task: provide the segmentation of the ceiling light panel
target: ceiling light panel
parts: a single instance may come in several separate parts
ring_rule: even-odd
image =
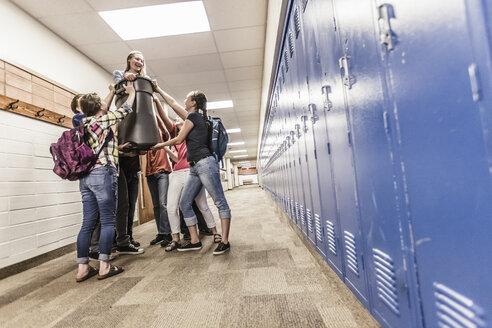
[[[202,1],[191,1],[185,2],[150,6],[99,12],[99,14],[114,31],[124,40],[132,40],[166,36],[186,34],[210,31],[210,26],[208,20]]]
[[[237,133],[241,132],[241,129],[239,128],[231,128],[233,129],[228,129],[225,131],[229,134],[233,133]]]

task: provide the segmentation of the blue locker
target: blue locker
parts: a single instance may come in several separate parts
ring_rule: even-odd
[[[490,83],[484,81],[490,80],[490,55],[475,51],[483,48],[485,43],[490,54],[490,42],[484,24],[485,2],[456,0],[442,1],[402,0],[391,4],[390,24],[381,24],[381,34],[393,36],[385,39],[388,74],[391,78],[391,99],[398,116],[397,124],[400,140],[401,165],[406,196],[405,208],[412,227],[419,287],[426,327],[489,327],[492,323],[491,273],[492,265],[490,231],[492,227],[492,195],[490,161],[490,119],[490,101],[487,115],[482,106],[484,100],[490,99]]]
[[[346,56],[333,26],[328,30],[321,28],[317,30],[324,32],[318,34],[321,57],[321,64],[323,76],[323,86],[330,86],[332,108],[326,113],[327,129],[329,134],[330,148],[333,160],[333,172],[337,205],[339,213],[342,234],[343,254],[345,269],[345,282],[364,305],[369,307],[369,301],[366,276],[366,267],[364,261],[364,240],[361,233],[359,211],[356,194],[354,163],[352,152],[352,133],[349,129],[342,81],[346,81],[339,67],[339,59]],[[324,21],[333,24],[333,11],[329,1],[318,2],[320,7],[318,22]]]
[[[307,67],[308,54],[304,36],[304,26],[309,23],[304,20],[302,7],[304,8],[302,1],[298,0],[293,3],[293,7],[294,12],[299,10],[297,18],[294,15],[293,28],[286,37],[284,56],[285,67],[293,66],[290,68],[291,74],[297,73],[297,92],[295,98],[295,107],[297,110],[298,121],[300,125],[301,138],[299,139],[300,159],[302,164],[303,180],[305,188],[305,206],[304,210],[306,219],[306,228],[309,241],[316,246],[316,236],[315,217],[319,218],[321,212],[319,194],[317,161],[316,160],[314,139],[309,120],[310,115],[309,110],[309,92],[307,82],[307,78],[309,74]]]

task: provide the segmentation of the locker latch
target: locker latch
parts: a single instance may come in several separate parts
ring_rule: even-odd
[[[301,129],[300,124],[295,124],[295,129],[297,133],[297,139],[300,139],[302,135],[301,133]]]
[[[331,87],[328,85],[324,85],[326,86],[322,86],[322,93],[324,96],[324,110],[329,111],[333,108],[333,104],[330,99],[329,96],[329,95],[331,92]]]
[[[348,61],[350,58],[349,56],[345,55],[339,59],[339,63],[340,69],[343,69],[343,75],[344,73],[343,79],[343,83],[349,88],[347,89],[351,89],[352,83],[352,79],[350,75]]]
[[[390,19],[395,18],[393,9],[392,5],[388,4],[383,4],[378,7],[379,17],[378,21],[380,30],[380,42],[385,45],[388,51],[393,50],[393,33],[391,28]]]
[[[308,132],[308,128],[307,123],[308,117],[307,115],[303,115],[302,117],[301,115],[301,120],[303,123],[303,132],[306,133]]]
[[[296,134],[295,131],[290,131],[290,136],[291,144],[294,144],[295,142],[295,138]]]
[[[311,120],[313,124],[315,124],[319,118],[317,114],[316,104],[309,104],[309,110],[311,114]]]

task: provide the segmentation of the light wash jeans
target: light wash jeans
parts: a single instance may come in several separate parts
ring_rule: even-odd
[[[169,182],[169,172],[159,172],[148,176],[147,175],[147,180],[153,204],[154,215],[157,227],[158,234],[171,234],[171,231],[167,211],[167,202]]]
[[[82,196],[83,212],[83,219],[82,226],[77,239],[77,263],[86,265],[89,261],[89,249],[92,233],[96,224],[99,212],[101,228],[99,243],[99,260],[109,261],[115,230],[115,216],[118,194],[118,180],[116,168],[109,165],[96,168],[86,176],[79,180],[79,188]]]
[[[220,219],[231,219],[231,214],[230,209],[226,200],[220,179],[219,169],[219,165],[213,156],[209,156],[200,160],[192,167],[190,167],[190,173],[183,190],[180,202],[180,208],[183,213],[185,220],[187,226],[192,226],[197,223],[197,219],[192,207],[193,200],[204,186],[211,196],[219,212]]]
[[[176,234],[180,232],[180,227],[179,204],[185,184],[189,176],[190,169],[182,169],[177,171],[173,171],[170,175],[169,180],[169,186],[167,206],[169,219],[172,233]],[[217,227],[212,213],[208,206],[205,189],[206,188],[202,187],[195,198],[196,203],[206,222],[208,228],[212,228]]]

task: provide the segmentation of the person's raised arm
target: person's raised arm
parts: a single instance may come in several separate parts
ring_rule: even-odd
[[[108,110],[111,106],[111,104],[115,93],[115,89],[113,85],[110,84],[108,87],[109,91],[108,95],[106,96],[104,100],[108,107]]]
[[[152,83],[155,91],[161,95],[166,103],[184,120],[186,120],[188,113],[183,106],[182,106],[176,102],[176,100],[159,87],[156,80],[153,80]]]
[[[157,96],[153,96],[153,99],[157,109],[158,114],[160,118],[164,124],[166,129],[171,133],[173,129],[173,124],[165,112],[163,107],[159,100],[158,100]]]
[[[178,153],[174,151],[173,151],[167,147],[164,148],[166,152],[174,163],[177,163],[178,161]]]
[[[185,120],[184,124],[180,131],[178,136],[167,141],[163,143],[158,143],[150,149],[155,150],[162,149],[165,147],[180,144],[185,141],[186,138],[188,134],[194,126],[194,124],[189,120]]]

